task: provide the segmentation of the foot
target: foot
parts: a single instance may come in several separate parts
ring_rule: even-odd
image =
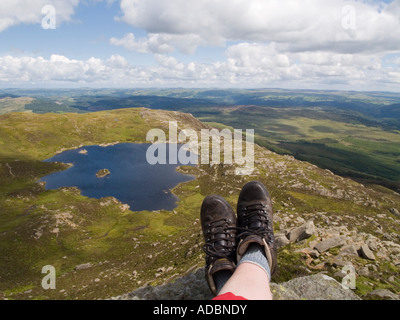
[[[273,228],[273,215],[272,202],[269,194],[263,183],[256,181],[245,184],[240,194],[237,205],[238,227],[238,235],[239,243],[237,249],[237,261],[239,262],[241,258],[245,253],[251,243],[256,243],[263,247],[271,270],[271,275],[275,272],[277,263],[277,251]]]
[[[236,267],[235,263],[236,255],[236,243],[235,239],[236,233],[236,216],[231,206],[222,197],[216,196],[209,196],[204,199],[201,209],[201,222],[205,243],[203,249],[206,254],[206,268],[205,270],[207,282],[212,292],[216,294],[217,290],[213,276],[218,272],[223,270],[227,271],[234,272]]]

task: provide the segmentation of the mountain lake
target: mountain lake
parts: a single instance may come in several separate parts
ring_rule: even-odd
[[[193,180],[194,176],[182,174],[175,169],[182,164],[162,164],[150,165],[145,157],[150,144],[121,143],[104,147],[96,145],[83,147],[78,149],[65,151],[50,158],[45,162],[60,162],[72,164],[72,166],[66,170],[43,177],[40,181],[46,182],[46,190],[64,187],[76,187],[80,189],[82,195],[92,198],[114,197],[124,204],[128,204],[131,211],[140,211],[173,210],[177,205],[178,198],[170,190],[182,182]],[[167,150],[167,160],[169,155]]]

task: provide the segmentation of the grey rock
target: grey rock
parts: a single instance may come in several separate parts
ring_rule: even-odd
[[[297,278],[281,284],[271,283],[270,285],[274,300],[359,300],[361,299],[350,290],[343,288],[341,284],[332,278],[322,274],[315,275]],[[141,288],[131,293],[120,296],[111,298],[113,300],[209,300],[213,298],[204,277],[204,268],[200,268],[195,271],[171,283],[155,287],[149,286]]]
[[[345,238],[341,236],[338,236],[336,237],[324,240],[320,242],[315,245],[314,249],[318,250],[321,253],[327,251],[330,249],[337,247],[342,246],[345,244]]]
[[[316,250],[311,250],[309,254],[310,254],[310,256],[314,259],[318,259],[320,255],[320,253]]]
[[[399,218],[400,218],[400,211],[399,213],[398,209],[394,208],[391,208],[390,211],[392,214]]]
[[[270,285],[270,289],[273,296],[273,300],[301,300],[300,296],[291,289],[285,287],[285,283],[280,284],[272,283]]]
[[[204,268],[201,268],[171,283],[155,287],[151,286],[142,287],[131,293],[115,298],[118,300],[209,300],[213,297],[205,279],[204,272]]]
[[[373,251],[377,251],[378,249],[378,244],[376,239],[371,238],[366,241],[367,246],[368,244],[369,249],[371,249]]]
[[[332,265],[337,268],[342,268],[346,266],[352,266],[354,267],[352,263],[351,262],[342,260],[342,257],[339,256],[335,257],[332,261]]]
[[[276,244],[278,249],[289,244],[290,242],[284,234],[276,234],[275,237]]]
[[[76,271],[88,269],[94,266],[90,263],[84,263],[86,264],[77,265],[75,268]]]
[[[369,260],[374,260],[376,259],[375,256],[368,246],[369,245],[365,244],[361,246],[360,252],[362,257]]]
[[[386,289],[379,289],[368,293],[362,297],[366,298],[364,299],[377,300],[400,300],[400,297],[397,295]]]
[[[284,284],[284,287],[291,290],[301,298],[299,299],[306,300],[362,300],[354,292],[349,289],[345,289],[339,282],[332,278],[323,274],[318,274],[316,275],[298,278],[291,280]]]
[[[309,221],[307,222],[301,226],[290,231],[288,235],[287,236],[290,242],[298,242],[309,238],[313,235],[316,234],[316,228],[313,221]]]
[[[358,256],[358,249],[355,245],[351,244],[342,247],[339,254],[345,256],[347,255],[352,256]]]
[[[341,270],[337,271],[334,275],[335,278],[338,278],[342,280],[343,278],[347,276],[347,274],[344,270]]]
[[[364,268],[360,268],[358,271],[358,274],[361,276],[369,277],[371,274],[368,267],[362,267]]]

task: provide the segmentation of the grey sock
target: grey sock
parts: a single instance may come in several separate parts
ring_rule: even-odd
[[[246,252],[243,256],[238,265],[238,266],[243,263],[246,262],[250,262],[257,265],[266,271],[267,272],[269,281],[271,278],[271,273],[269,264],[265,254],[264,248],[260,245],[255,243],[251,243],[253,244],[250,244]]]
[[[215,273],[213,276],[214,281],[217,289],[217,293],[219,293],[223,287],[232,275],[232,272],[227,270],[222,270],[220,271]]]

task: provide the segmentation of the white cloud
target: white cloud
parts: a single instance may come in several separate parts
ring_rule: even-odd
[[[51,83],[103,86],[194,86],[298,87],[329,88],[333,85],[350,89],[371,89],[382,88],[398,91],[400,59],[400,0],[395,0],[390,4],[356,0],[222,0],[120,0],[122,15],[119,20],[144,30],[148,35],[138,38],[132,33],[110,39],[108,44],[129,50],[153,55],[156,64],[144,67],[132,64],[120,55],[114,55],[107,59],[92,58],[85,60],[71,59],[65,56],[52,55],[48,58],[20,56],[0,56],[0,85],[32,83],[45,85]],[[79,0],[51,0],[13,1],[5,0],[0,3],[0,32],[10,26],[25,23],[41,23],[41,7],[47,3],[56,7],[60,22],[71,19]],[[216,46],[225,47],[225,57],[211,63],[202,63],[197,60],[208,61],[204,56],[207,49],[197,55],[196,48],[200,46]],[[193,61],[182,63],[176,51],[195,55],[185,57],[185,62],[193,56]],[[107,0],[108,4],[116,0]]]
[[[172,52],[176,49],[161,39],[160,35],[156,34],[150,34],[148,39],[141,38],[143,39],[136,40],[133,33],[128,33],[122,39],[112,38],[110,40],[110,44],[117,46],[121,46],[128,50],[143,53],[147,53],[151,52],[156,53],[165,53]]]
[[[100,59],[93,57],[86,60],[78,60],[58,55],[53,55],[48,59],[41,57],[20,57],[6,56],[0,57],[0,85],[19,85],[27,83],[45,86],[49,84],[62,86],[67,83],[79,85],[100,86],[157,86],[212,87],[216,86],[225,87],[267,87],[302,88],[300,87],[352,89],[381,89],[396,90],[400,81],[398,69],[391,67],[383,67],[381,61],[373,55],[353,55],[321,52],[299,53],[280,53],[275,44],[240,43],[227,48],[225,60],[209,64],[201,63],[195,61],[184,63],[173,57],[163,54],[154,54],[156,64],[152,66],[139,67],[130,63],[123,57],[119,55],[113,55],[107,59]]]
[[[0,58],[0,82],[13,84],[34,83],[64,82],[89,83],[111,83],[116,80],[121,79],[126,80],[126,69],[128,65],[127,61],[121,56],[115,55],[105,60],[98,59],[93,57],[87,60],[82,60],[70,59],[64,56],[57,55],[53,55],[48,59],[41,57],[13,57],[8,55]]]
[[[199,36],[190,34],[184,35],[179,35],[160,33],[150,33],[147,38],[136,39],[133,33],[129,33],[120,39],[114,37],[110,39],[110,44],[117,46],[121,46],[128,50],[143,53],[157,53],[157,54],[174,52],[176,47],[181,52],[189,54],[194,52],[198,45],[204,42]]]
[[[56,17],[57,25],[65,21],[69,21],[74,12],[75,7],[79,4],[79,0],[0,0],[0,32],[5,30],[10,27],[21,24],[40,24],[44,16],[42,13],[42,9],[47,5],[53,6],[56,11]]]
[[[382,52],[400,50],[400,0],[395,0],[389,5],[383,3],[379,5],[355,0],[268,0],[201,0],[121,0],[121,9],[123,14],[120,20],[137,27],[144,29],[149,33],[156,34],[183,35],[196,35],[203,41],[198,44],[217,45],[222,45],[227,41],[237,41],[276,42],[286,51],[308,51],[312,50],[329,51],[342,53],[371,52]],[[342,9],[348,5],[355,10],[349,12]],[[348,22],[354,21],[355,29],[349,28],[354,25]]]

